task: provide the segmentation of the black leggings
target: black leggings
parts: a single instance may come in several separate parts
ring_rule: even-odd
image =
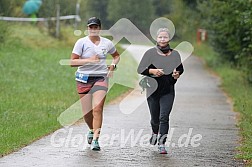
[[[151,116],[151,121],[150,121],[153,133],[157,134],[159,133],[160,135],[159,140],[159,144],[165,144],[169,128],[169,116],[171,112],[175,96],[174,86],[172,85],[170,88],[170,92],[166,94],[157,96],[150,95],[147,99],[148,104]]]

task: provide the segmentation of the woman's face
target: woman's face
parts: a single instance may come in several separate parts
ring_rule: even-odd
[[[88,28],[89,36],[99,36],[100,28],[100,26],[96,25],[92,25],[88,26]]]
[[[160,32],[157,37],[157,44],[161,47],[166,47],[168,45],[169,41],[169,36],[167,32]]]

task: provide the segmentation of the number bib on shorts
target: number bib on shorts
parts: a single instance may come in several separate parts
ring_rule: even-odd
[[[75,76],[75,80],[83,83],[87,83],[89,75],[80,73],[78,72],[76,72]]]

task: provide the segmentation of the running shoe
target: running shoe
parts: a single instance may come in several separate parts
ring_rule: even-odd
[[[164,144],[162,144],[158,146],[158,150],[160,154],[167,154],[167,152],[166,148]]]
[[[98,141],[99,140],[93,140],[91,144],[91,150],[98,151],[100,151],[100,147]]]
[[[151,145],[155,145],[157,142],[158,134],[155,134],[153,133],[150,139],[151,140],[149,140]]]
[[[89,130],[88,134],[87,135],[87,140],[88,144],[91,144],[93,139],[93,133],[94,135],[93,131]]]

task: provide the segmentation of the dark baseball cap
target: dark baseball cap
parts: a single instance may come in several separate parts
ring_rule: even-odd
[[[102,26],[101,25],[101,23],[100,19],[99,19],[95,17],[90,17],[92,18],[89,18],[87,22],[87,26],[94,25]]]

